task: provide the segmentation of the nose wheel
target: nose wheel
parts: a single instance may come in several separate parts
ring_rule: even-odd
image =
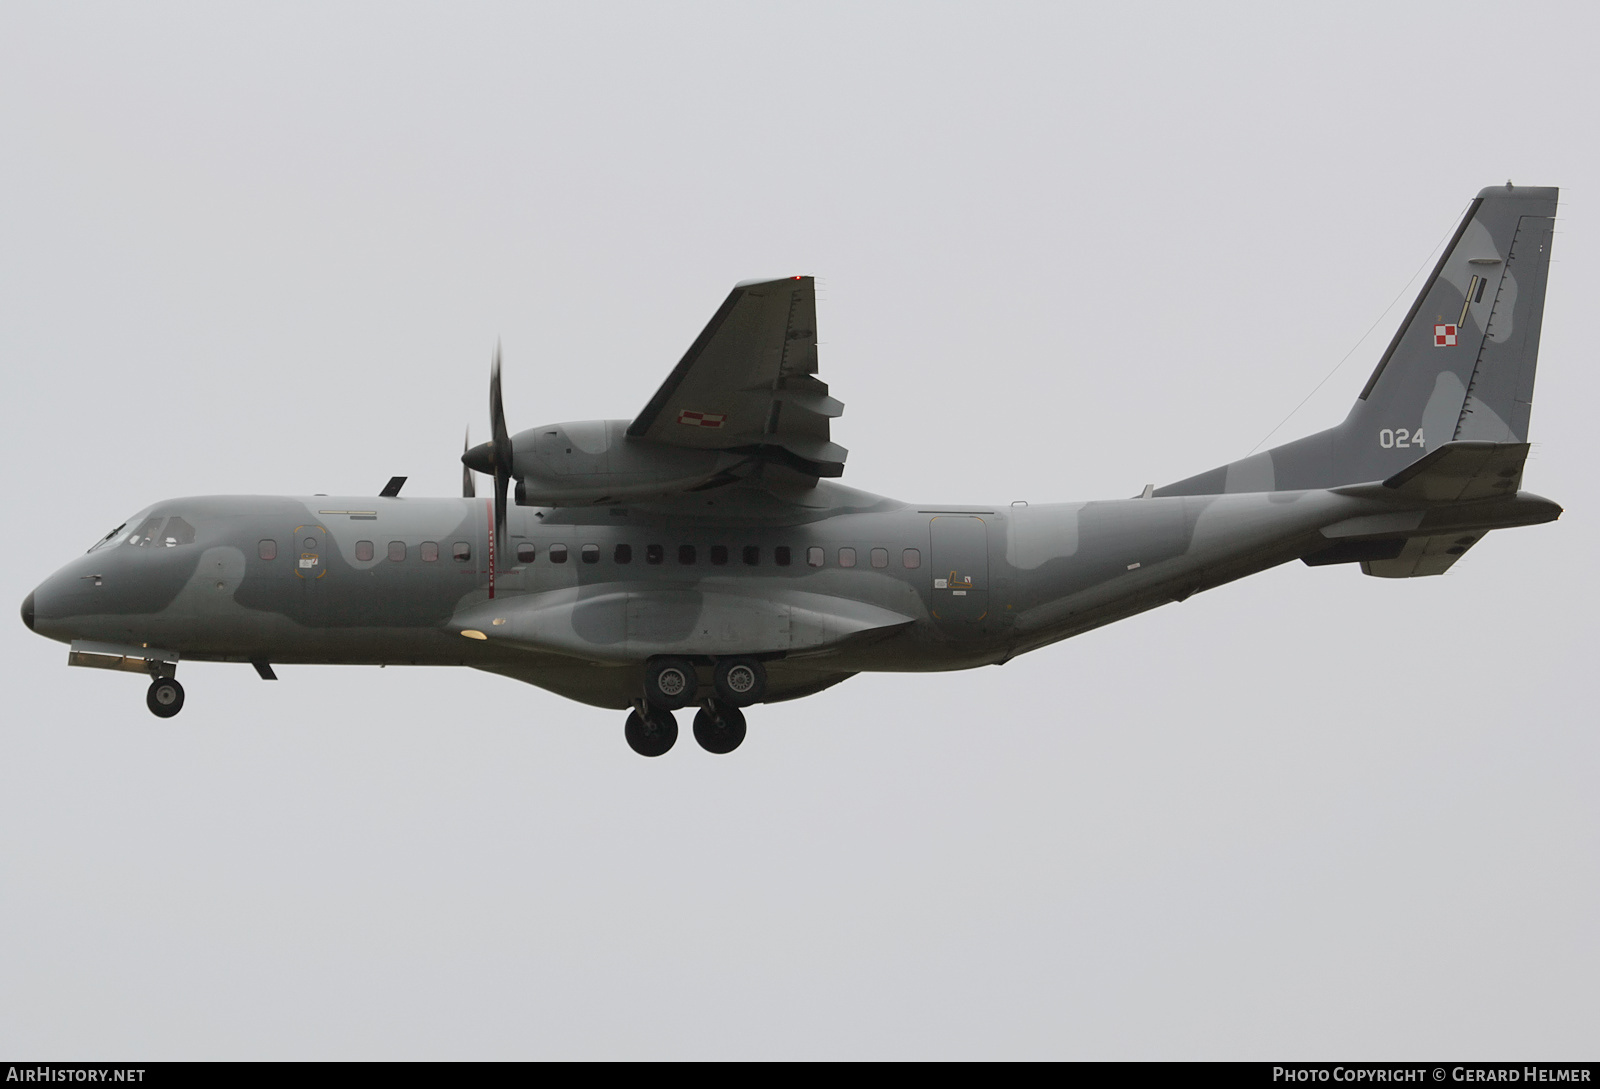
[[[184,701],[184,691],[180,683],[171,677],[162,677],[153,681],[147,692],[147,706],[152,713],[161,718],[172,718],[182,709]]]

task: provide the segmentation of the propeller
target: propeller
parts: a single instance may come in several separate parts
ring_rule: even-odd
[[[462,495],[466,498],[474,498],[476,493],[474,479],[472,475],[472,469],[464,464],[462,472]],[[470,427],[468,427],[464,438],[463,453],[463,462],[470,447]]]
[[[497,554],[503,552],[507,512],[507,494],[512,473],[513,451],[504,416],[501,386],[501,350],[497,343],[492,365],[490,387],[491,440],[465,450],[461,460],[466,469],[494,476],[495,493],[494,504],[495,544]],[[464,489],[471,489],[470,477],[464,482]]]

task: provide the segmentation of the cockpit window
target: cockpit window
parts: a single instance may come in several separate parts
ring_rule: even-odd
[[[175,516],[164,520],[159,515],[145,520],[127,538],[128,544],[140,547],[176,547],[195,543],[196,532],[193,526],[183,518]]]
[[[148,547],[156,538],[163,519],[159,517],[151,517],[142,522],[127,538],[127,544],[142,547]]]
[[[91,547],[87,552],[93,552],[104,546],[118,536],[125,527],[127,523],[123,523],[108,533]]]
[[[180,517],[172,517],[167,522],[161,533],[160,544],[166,547],[172,547],[193,544],[195,540],[195,528],[189,523]]]

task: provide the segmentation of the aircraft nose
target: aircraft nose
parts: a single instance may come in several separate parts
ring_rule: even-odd
[[[24,623],[31,631],[34,630],[35,608],[35,598],[34,593],[30,592],[24,600],[21,607],[21,616]]]

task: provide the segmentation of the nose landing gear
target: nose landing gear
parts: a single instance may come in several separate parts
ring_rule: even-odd
[[[161,718],[171,718],[180,712],[184,702],[184,690],[174,677],[156,677],[147,690],[147,706],[152,713]]]

